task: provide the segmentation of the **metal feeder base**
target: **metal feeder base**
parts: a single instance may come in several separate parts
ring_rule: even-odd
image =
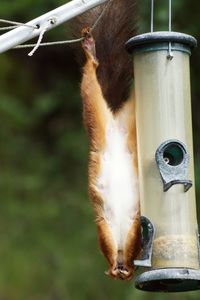
[[[200,290],[200,270],[189,269],[185,268],[168,268],[166,269],[160,269],[148,271],[143,273],[136,278],[135,283],[136,288],[140,290],[152,292],[180,292],[196,290]]]

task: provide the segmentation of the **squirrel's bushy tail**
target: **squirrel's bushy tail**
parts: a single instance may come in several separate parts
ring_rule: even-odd
[[[133,74],[132,60],[130,56],[126,51],[125,47],[125,43],[128,39],[136,34],[136,20],[137,22],[136,4],[136,0],[112,0],[107,7],[100,20],[94,30],[93,35],[96,42],[96,46],[97,58],[99,62],[99,67],[97,71],[97,75],[105,98],[112,110],[117,110],[128,97]],[[73,23],[73,29],[76,35],[80,37],[81,30],[85,27],[92,27],[106,5],[106,4],[99,6],[76,18]]]

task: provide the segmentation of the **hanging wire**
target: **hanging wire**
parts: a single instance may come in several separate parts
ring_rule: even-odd
[[[171,0],[169,0],[169,32],[171,32],[172,28],[172,4]]]
[[[170,33],[172,29],[172,2],[173,1],[169,0],[169,7],[168,22],[169,22],[168,25],[168,29]],[[154,0],[151,0],[151,25],[150,23],[151,32],[155,31],[154,30]]]
[[[39,48],[45,33],[46,32],[48,28],[51,23],[51,19],[50,21],[49,19],[48,24],[45,25],[47,26],[44,26],[39,35],[38,41],[37,42],[34,47],[30,53],[28,53],[28,56],[33,56],[33,55],[37,50]]]
[[[154,0],[151,0],[151,27],[150,25],[151,29],[151,32],[155,31],[154,30]]]
[[[41,43],[39,46],[41,47],[46,46],[61,45],[73,43],[77,43],[83,41],[84,37],[81,37],[81,38],[69,40],[65,40],[52,42]],[[13,49],[22,49],[31,48],[36,46],[35,42],[34,44],[27,44],[15,46]]]
[[[171,32],[172,30],[172,0],[169,0],[169,4],[168,21],[168,31]],[[151,25],[150,23],[151,33],[155,32],[154,31],[154,0],[151,0]],[[167,58],[170,60],[174,59],[173,58],[173,54],[171,42],[169,42],[169,45]]]
[[[14,25],[16,26],[1,27],[0,30],[7,30],[18,27],[22,26],[34,29],[37,29],[37,26],[23,23],[19,22],[12,21],[4,19],[0,19],[0,22],[3,23]]]
[[[6,31],[14,29],[20,27],[17,25],[13,25],[15,26],[0,27],[0,31]]]
[[[91,28],[90,32],[91,31],[92,32],[96,27],[97,26],[104,15],[106,11],[110,5],[113,0],[109,0],[108,3],[107,3],[102,11],[95,22]]]
[[[172,29],[172,2],[173,1],[169,0],[169,25],[168,29],[170,33]],[[170,41],[169,43],[169,47],[168,54],[167,58],[170,60],[172,60],[174,56],[173,53],[172,49],[172,45]]]

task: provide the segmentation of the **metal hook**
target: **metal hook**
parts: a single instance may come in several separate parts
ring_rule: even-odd
[[[152,34],[154,31],[154,0],[151,0],[151,23],[150,25]],[[172,2],[173,1],[169,0],[169,20],[168,29],[170,33],[172,29]],[[169,42],[169,46],[168,51],[167,59],[172,60],[174,56],[173,54],[171,42]]]
[[[172,60],[174,58],[174,54],[173,54],[171,42],[169,42],[169,45],[167,58],[168,60]]]

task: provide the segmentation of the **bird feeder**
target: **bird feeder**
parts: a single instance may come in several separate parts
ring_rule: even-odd
[[[196,45],[196,40],[191,36],[184,34],[170,31],[164,32],[152,32],[131,38],[126,44],[127,50],[133,54],[136,101],[136,110],[139,180],[140,191],[141,211],[142,216],[141,221],[143,243],[141,259],[134,261],[135,266],[140,266],[142,271],[135,281],[136,286],[139,290],[173,292],[200,289],[200,271],[199,240],[196,210],[194,175],[191,107],[190,84],[190,71],[189,60],[191,51]]]

